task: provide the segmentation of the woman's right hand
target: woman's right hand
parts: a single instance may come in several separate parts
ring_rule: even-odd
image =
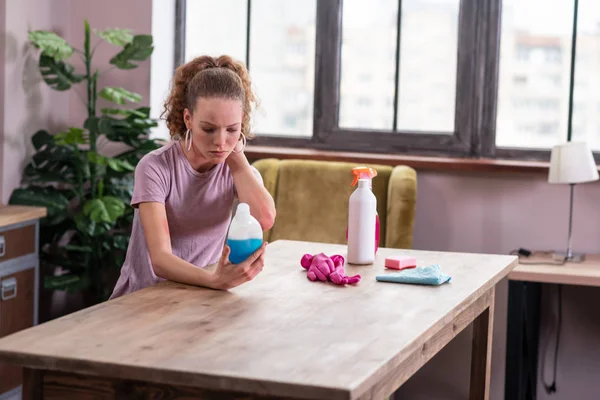
[[[263,242],[260,248],[258,249],[245,260],[238,264],[234,264],[229,261],[230,248],[225,244],[222,254],[216,269],[213,274],[213,288],[218,289],[225,290],[233,288],[253,279],[257,275],[261,272],[264,266],[264,254],[267,242]]]

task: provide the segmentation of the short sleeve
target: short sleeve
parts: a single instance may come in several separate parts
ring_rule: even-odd
[[[136,167],[134,177],[134,188],[131,205],[136,208],[141,202],[156,202],[165,203],[169,189],[169,181],[167,171],[163,164],[165,164],[158,155],[149,153],[140,160]]]

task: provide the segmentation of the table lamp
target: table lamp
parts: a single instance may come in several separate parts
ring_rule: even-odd
[[[552,150],[551,155],[548,182],[552,184],[570,184],[570,205],[569,212],[568,243],[566,252],[555,253],[554,257],[567,261],[576,262],[581,262],[584,258],[584,254],[572,252],[571,244],[573,205],[573,197],[575,184],[595,181],[599,179],[598,170],[592,152],[584,142],[569,142],[555,146]]]

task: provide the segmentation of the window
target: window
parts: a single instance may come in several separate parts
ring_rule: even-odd
[[[584,140],[595,150],[600,150],[600,121],[592,111],[593,105],[600,101],[600,83],[596,71],[600,70],[600,58],[597,51],[600,46],[600,5],[588,0],[580,2],[577,19],[574,97],[572,108],[569,103],[569,86],[571,70],[570,56],[572,47],[574,12],[574,2],[570,0],[503,0],[500,53],[496,129],[496,143],[497,147],[548,149],[556,144],[567,140],[569,120],[571,116],[572,140]],[[520,83],[529,81],[535,82],[535,87],[526,87]],[[530,96],[529,102],[522,102],[524,95]],[[529,126],[533,129],[524,130],[522,126]],[[511,49],[521,49],[515,54]]]
[[[226,54],[245,63],[251,72],[252,82],[260,101],[260,108],[253,116],[252,129],[260,134],[308,137],[312,135],[313,118],[316,0],[233,0],[187,0],[185,6],[185,48],[184,61],[188,61],[197,56],[205,54],[216,56]]]
[[[600,7],[591,0],[582,1],[577,20],[577,56],[583,62],[575,63],[574,101],[570,101],[571,55],[574,9],[573,0],[332,0],[175,0],[185,10],[184,25],[177,43],[186,43],[179,63],[201,54],[229,54],[247,63],[262,107],[254,116],[253,130],[257,135],[256,144],[304,147],[329,150],[450,155],[472,157],[519,157],[548,159],[550,147],[566,140],[570,130],[574,140],[585,140],[596,150],[600,150],[600,119],[595,112],[600,99],[600,19]]]
[[[371,3],[360,0],[344,0],[342,18],[340,105],[343,117],[338,121],[341,127],[352,128],[381,129],[395,131],[435,131],[452,133],[454,129],[458,18],[459,1],[419,0],[404,0],[398,22],[398,0],[377,0]],[[397,106],[384,104],[370,109],[370,118],[365,125],[358,124],[361,114],[355,111],[356,103],[355,99],[364,96],[365,88],[361,85],[362,77],[369,74],[384,78],[374,80],[367,89],[370,95],[378,98],[397,97]],[[409,101],[413,93],[419,94],[420,101],[414,103]],[[428,112],[433,107],[441,112],[434,114]]]
[[[573,2],[566,0],[503,0],[503,18],[501,31],[500,74],[498,85],[498,106],[496,126],[496,145],[500,147],[535,148],[550,148],[566,138],[568,114],[569,85],[556,85],[556,79],[569,82],[570,62],[559,62],[562,56],[571,52],[571,39],[573,8]],[[517,78],[534,81],[535,87],[528,87],[517,83]],[[548,129],[559,117],[557,129]],[[525,125],[533,127],[524,131],[516,128]],[[515,55],[510,49],[515,47],[522,50]],[[530,56],[524,57],[525,51]],[[543,77],[554,77],[549,79]],[[535,15],[535,19],[530,18]]]

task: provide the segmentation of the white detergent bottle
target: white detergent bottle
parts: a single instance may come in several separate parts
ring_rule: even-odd
[[[230,248],[229,261],[234,264],[238,264],[244,261],[262,245],[263,239],[263,234],[262,229],[259,223],[250,213],[249,205],[245,203],[240,203],[237,207],[235,215],[230,224],[227,239],[227,244]]]
[[[370,187],[370,179],[358,179],[358,187],[351,195],[349,201],[348,232],[348,238],[347,245],[348,249],[347,260],[349,264],[373,264],[375,256],[374,252],[376,236],[375,234],[376,226],[377,200]]]

